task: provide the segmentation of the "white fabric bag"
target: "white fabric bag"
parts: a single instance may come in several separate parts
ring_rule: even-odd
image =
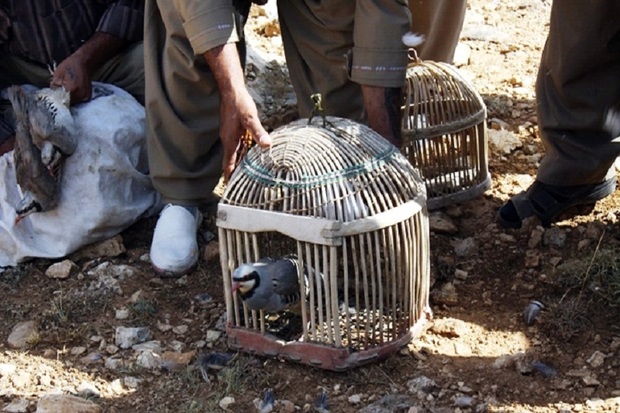
[[[156,212],[160,203],[159,195],[151,186],[147,164],[144,108],[127,92],[109,84],[93,83],[93,100],[71,108],[79,134],[77,150],[63,161],[58,207],[50,211],[31,214],[15,225],[15,207],[22,196],[15,177],[15,168],[12,151],[0,157],[0,267],[12,266],[32,258],[61,258],[84,246],[116,235],[142,217]]]

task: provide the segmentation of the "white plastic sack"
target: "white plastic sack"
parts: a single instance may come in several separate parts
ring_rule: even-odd
[[[58,207],[51,211],[31,214],[15,225],[15,206],[23,196],[15,179],[15,168],[12,151],[0,157],[0,267],[12,266],[31,258],[61,258],[88,244],[106,239],[119,233],[143,216],[155,212],[159,203],[159,196],[150,183],[147,164],[144,108],[128,93],[112,85],[95,83],[101,93],[89,102],[71,108],[80,134],[76,153],[65,159],[63,166]]]

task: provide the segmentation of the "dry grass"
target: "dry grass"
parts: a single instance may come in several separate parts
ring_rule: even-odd
[[[545,320],[558,328],[548,330],[566,340],[578,335],[591,325],[590,313],[606,307],[609,317],[616,317],[618,310],[612,310],[620,305],[620,257],[614,250],[597,247],[594,253],[589,256],[578,256],[561,264],[555,269],[553,280],[561,294],[558,298],[550,300]],[[598,241],[600,246],[603,237]]]

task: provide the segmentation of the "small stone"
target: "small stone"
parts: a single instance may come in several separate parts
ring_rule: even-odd
[[[142,380],[136,377],[130,376],[126,376],[128,377],[123,378],[123,384],[126,388],[131,389],[137,389],[142,381]]]
[[[408,412],[413,402],[412,397],[402,394],[388,394],[375,402],[359,410],[358,413],[383,413],[404,412]],[[439,410],[432,409],[433,412],[439,412]]]
[[[459,257],[469,257],[477,254],[479,249],[478,242],[473,237],[469,237],[462,240],[456,240],[452,242],[454,249],[455,254]]]
[[[453,338],[457,337],[466,336],[470,331],[469,327],[462,321],[457,319],[451,318],[447,318],[439,319],[440,318],[433,320],[433,324],[428,328],[432,333],[446,337]]]
[[[80,347],[73,347],[70,352],[71,355],[77,356],[82,354],[86,352],[86,347],[78,346]]]
[[[525,267],[528,268],[535,268],[539,267],[541,259],[541,255],[538,251],[532,250],[528,250],[527,252],[526,250],[525,263]]]
[[[162,332],[166,332],[171,330],[172,328],[172,326],[170,324],[166,323],[162,323],[158,320],[156,324],[157,329]]]
[[[14,326],[7,340],[9,345],[14,348],[24,348],[35,341],[39,340],[39,335],[34,321],[26,321],[18,323]]]
[[[509,154],[516,149],[523,146],[521,139],[513,133],[507,130],[500,129],[500,130],[489,129],[488,132],[489,145],[494,151],[501,154]]]
[[[474,402],[474,401],[473,397],[469,396],[460,396],[462,397],[458,397],[455,401],[455,405],[460,408],[469,408],[473,406]]]
[[[110,344],[105,347],[105,351],[109,354],[111,355],[116,354],[119,350],[119,349],[116,345]]]
[[[543,238],[545,245],[554,246],[561,248],[565,245],[567,239],[567,235],[566,231],[558,227],[552,227],[545,231]]]
[[[213,342],[217,340],[221,337],[222,333],[220,331],[212,330],[207,330],[206,339],[207,342]]]
[[[454,274],[456,279],[462,280],[466,280],[468,277],[468,272],[460,269],[456,269]]]
[[[30,404],[28,400],[21,398],[14,400],[5,407],[4,407],[2,411],[4,412],[11,413],[27,413]]]
[[[590,376],[587,376],[582,378],[582,382],[583,382],[585,386],[592,387],[596,387],[600,385],[602,383],[596,379]]]
[[[161,359],[160,355],[151,351],[142,351],[138,356],[136,362],[137,365],[146,369],[157,369],[160,367]]]
[[[229,410],[229,407],[233,404],[235,403],[235,399],[232,397],[228,396],[221,399],[218,404],[223,410]]]
[[[142,299],[144,294],[142,290],[136,290],[131,296],[128,301],[130,301],[128,302],[134,304],[137,302]]]
[[[95,352],[94,353],[90,353],[87,355],[81,358],[80,361],[83,364],[94,364],[99,362],[102,361],[103,357],[102,357],[101,353]]]
[[[117,327],[115,337],[115,343],[118,347],[126,349],[132,347],[134,344],[141,343],[150,339],[151,338],[151,334],[150,330],[146,327]]]
[[[85,398],[100,397],[100,392],[99,390],[94,383],[83,381],[78,387],[77,389],[78,395]]]
[[[355,394],[348,397],[348,402],[352,404],[359,404],[361,401],[361,395],[357,394]]]
[[[429,215],[429,227],[431,231],[436,233],[443,234],[448,234],[452,235],[458,233],[458,228],[450,218],[449,216],[442,212],[434,212]]]
[[[107,369],[113,370],[117,370],[122,368],[125,364],[122,359],[110,357],[110,358],[105,359],[105,360],[104,364]]]
[[[157,340],[151,340],[153,341],[148,341],[143,343],[137,344],[132,346],[132,349],[136,351],[151,351],[157,353],[161,353],[162,349],[161,342]]]
[[[168,345],[173,351],[177,352],[181,352],[186,346],[186,344],[182,342],[177,340],[172,340]]]
[[[40,398],[37,405],[36,413],[73,413],[77,412],[84,413],[101,413],[102,409],[100,406],[88,400],[76,396],[55,394],[53,395],[47,395]]]
[[[57,279],[66,279],[79,270],[79,267],[72,261],[67,259],[61,262],[55,263],[50,266],[46,271],[45,274],[48,278]]]
[[[177,334],[178,335],[182,335],[186,334],[189,328],[187,325],[180,325],[172,328],[173,333]]]
[[[458,294],[454,285],[452,282],[446,282],[438,289],[433,289],[431,292],[431,298],[434,304],[450,306],[454,306],[458,304],[459,298]]]
[[[544,232],[543,230],[539,228],[535,228],[532,232],[531,231],[530,238],[528,241],[528,247],[533,249],[540,245]]]
[[[109,389],[115,394],[120,395],[126,393],[127,391],[125,388],[121,379],[116,379],[109,385]]]
[[[607,356],[601,352],[599,351],[595,351],[590,357],[587,361],[592,367],[596,368],[602,366],[604,363],[604,361]]]
[[[295,404],[292,402],[288,400],[281,400],[279,403],[281,407],[282,406],[281,412],[282,411],[285,413],[293,413],[296,411]]]
[[[472,51],[470,46],[465,43],[459,42],[456,47],[455,50],[453,61],[454,66],[458,67],[465,66],[469,64]]]
[[[120,308],[122,309],[117,309],[115,312],[115,318],[118,320],[123,320],[128,318],[130,314],[129,310],[126,308]]]
[[[417,394],[418,392],[422,392],[427,394],[432,392],[437,386],[435,381],[425,376],[420,376],[415,378],[408,381],[407,386],[410,393]]]
[[[122,237],[120,234],[103,241],[89,245],[79,250],[75,253],[71,255],[71,258],[77,261],[84,259],[91,259],[103,257],[116,257],[126,252],[126,249],[123,243]]]

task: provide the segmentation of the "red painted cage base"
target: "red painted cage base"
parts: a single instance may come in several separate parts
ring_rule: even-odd
[[[427,312],[423,312],[423,316],[412,326],[406,334],[386,344],[359,351],[355,351],[346,347],[339,348],[321,343],[296,341],[286,342],[269,334],[262,334],[254,330],[227,325],[228,346],[232,349],[256,355],[281,359],[314,366],[322,369],[334,371],[343,371],[373,362],[383,360],[403,347],[420,334],[428,318]]]

